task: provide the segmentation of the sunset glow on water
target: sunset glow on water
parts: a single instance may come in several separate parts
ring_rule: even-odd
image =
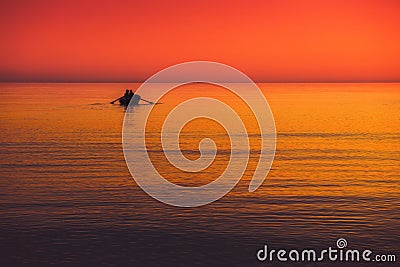
[[[184,155],[191,159],[199,157],[198,145],[202,138],[213,138],[219,151],[211,167],[194,175],[174,170],[164,156],[159,142],[160,130],[165,113],[186,99],[202,96],[209,96],[225,101],[243,117],[249,132],[252,152],[248,166],[238,186],[226,196],[216,202],[197,208],[174,208],[152,199],[136,185],[127,168],[122,150],[121,137],[125,108],[108,102],[119,97],[126,87],[136,89],[140,84],[110,84],[94,83],[78,84],[2,83],[0,87],[0,113],[1,145],[0,172],[1,242],[4,250],[11,253],[3,261],[34,264],[49,263],[71,265],[77,262],[92,264],[100,263],[133,264],[141,262],[175,264],[200,259],[204,262],[223,261],[227,264],[257,265],[255,253],[265,243],[281,247],[303,246],[312,245],[318,247],[334,244],[339,237],[344,237],[354,245],[385,251],[393,250],[399,247],[398,209],[399,205],[400,141],[400,83],[331,83],[287,84],[283,83],[259,84],[270,105],[275,121],[277,133],[277,148],[274,162],[266,180],[256,192],[248,193],[248,185],[257,163],[259,140],[259,132],[248,108],[235,96],[216,86],[204,84],[189,84],[176,89],[161,100],[162,104],[156,106],[148,128],[148,150],[154,165],[169,181],[186,186],[199,186],[213,181],[225,169],[229,158],[230,142],[223,127],[207,119],[194,120],[183,129],[180,142]],[[139,105],[133,112],[138,116],[152,105]],[[153,100],[149,91],[143,98]]]

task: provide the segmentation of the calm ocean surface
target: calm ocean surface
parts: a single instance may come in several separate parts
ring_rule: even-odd
[[[255,193],[248,193],[247,188],[255,164],[253,160],[236,188],[226,196],[211,204],[196,208],[180,208],[168,206],[151,198],[135,184],[125,163],[121,141],[121,134],[125,108],[108,103],[122,94],[125,87],[138,88],[139,84],[12,84],[2,83],[0,87],[0,224],[1,266],[45,266],[49,265],[66,266],[270,266],[273,264],[258,261],[255,254],[265,244],[274,249],[295,249],[335,247],[337,238],[346,238],[350,249],[369,249],[376,253],[395,253],[399,262],[400,242],[400,87],[400,83],[372,84],[260,84],[274,114],[277,131],[277,148],[275,160],[267,179]],[[170,175],[169,179],[179,184],[196,186],[210,182],[226,165],[226,155],[220,154],[212,170],[190,177],[184,177],[170,171],[155,138],[151,152],[156,166]],[[189,158],[196,154],[199,137],[208,135],[220,141],[222,152],[230,150],[220,128],[201,123],[184,133],[184,146]],[[225,98],[223,92],[203,84],[193,84],[183,88],[175,95],[171,94],[158,108],[165,111],[173,107],[177,99],[186,99],[199,93]],[[299,263],[299,266],[367,266],[360,263]],[[225,97],[236,107],[246,114],[234,98]],[[150,105],[135,107],[138,115]],[[152,100],[150,92],[142,98]],[[293,267],[293,263],[279,264]]]

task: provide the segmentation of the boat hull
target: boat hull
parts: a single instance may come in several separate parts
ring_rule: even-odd
[[[131,105],[138,105],[140,100],[141,100],[141,97],[138,95],[134,95],[131,97],[123,97],[120,99],[119,100],[120,105],[127,106],[131,103]]]

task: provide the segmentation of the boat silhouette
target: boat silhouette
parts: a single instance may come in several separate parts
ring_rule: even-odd
[[[141,96],[132,92],[132,90],[126,90],[125,94],[121,97],[114,100],[109,103],[114,104],[117,100],[120,104],[121,105],[125,106],[132,105],[139,105],[139,101],[141,101],[141,100],[150,104],[157,104],[155,103],[141,98]]]

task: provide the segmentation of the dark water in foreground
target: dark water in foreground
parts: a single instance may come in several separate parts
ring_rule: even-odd
[[[134,183],[125,164],[121,143],[121,132],[124,108],[106,103],[118,96],[125,86],[120,84],[0,84],[0,226],[1,266],[154,266],[358,266],[391,266],[391,264],[325,262],[317,263],[270,263],[257,261],[256,253],[265,244],[274,249],[325,249],[330,246],[335,247],[337,238],[346,238],[350,249],[370,249],[376,254],[396,254],[398,264],[400,247],[399,179],[400,165],[400,84],[261,84],[275,117],[278,135],[276,158],[269,176],[262,186],[253,194],[246,192],[250,177],[247,173],[235,189],[217,202],[199,208],[180,208],[168,206],[151,198]],[[196,88],[187,88],[186,94],[195,94]],[[142,105],[138,110],[148,108]]]

